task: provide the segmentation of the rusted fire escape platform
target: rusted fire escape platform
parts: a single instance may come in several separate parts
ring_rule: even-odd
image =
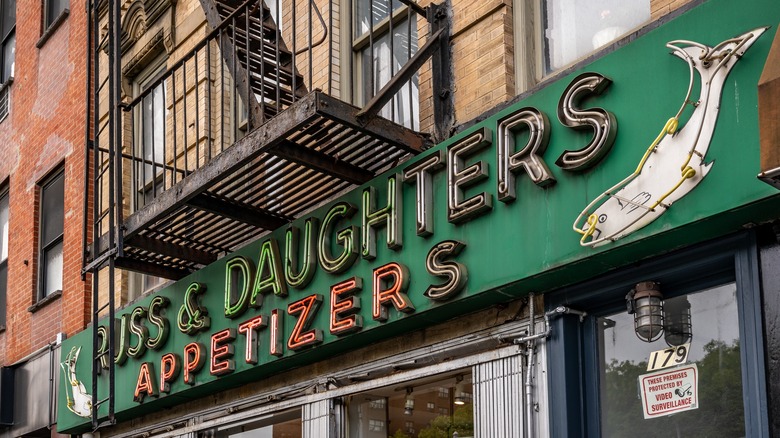
[[[359,109],[315,90],[305,96],[174,185],[157,196],[154,200],[125,219],[123,253],[116,257],[116,266],[177,280],[252,238],[282,226],[343,190],[363,183],[412,154],[416,154],[428,147],[425,136],[377,116],[363,126],[356,120]],[[107,238],[102,236],[101,247],[105,247]]]

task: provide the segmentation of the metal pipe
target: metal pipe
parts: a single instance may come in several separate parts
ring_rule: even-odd
[[[529,340],[527,348],[527,372],[525,386],[526,414],[527,438],[532,438],[535,436],[534,431],[533,410],[533,382],[532,378],[535,359],[535,344],[536,340]]]
[[[51,343],[48,345],[49,355],[49,384],[48,407],[48,421],[47,428],[50,429],[56,423],[55,416],[55,412],[54,405],[55,407],[54,396],[55,390],[54,377],[56,368],[55,364],[53,351],[56,343]]]
[[[531,438],[535,436],[534,432],[533,411],[534,413],[533,392],[533,373],[535,362],[535,355],[536,341],[540,339],[546,339],[552,334],[552,328],[550,322],[552,317],[567,314],[577,315],[582,323],[587,313],[564,306],[559,306],[545,313],[544,318],[545,330],[539,334],[535,333],[535,316],[534,295],[529,293],[529,317],[530,325],[526,336],[513,339],[502,338],[502,340],[507,340],[515,345],[526,345],[526,380],[524,386],[525,391],[526,413],[526,437]]]
[[[535,338],[528,341],[527,350],[527,372],[525,386],[526,414],[527,438],[532,438],[534,434],[533,407],[532,398],[533,400],[533,381],[532,379],[535,360]],[[528,297],[529,303],[529,336],[535,335],[535,296],[531,292]]]

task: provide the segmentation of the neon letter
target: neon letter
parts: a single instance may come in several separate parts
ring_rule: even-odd
[[[280,263],[281,260],[277,243],[275,239],[269,238],[263,242],[261,247],[255,283],[251,298],[250,305],[254,307],[259,307],[262,303],[262,294],[271,291],[276,295],[283,297],[287,296],[287,286],[284,280],[284,272]],[[258,294],[260,298],[258,301]]]
[[[594,133],[592,140],[582,149],[575,151],[566,150],[556,161],[556,165],[565,170],[574,171],[583,170],[593,166],[611,149],[615,139],[617,127],[617,122],[613,114],[601,108],[591,108],[585,110],[578,108],[579,101],[593,95],[600,95],[613,81],[597,73],[588,72],[580,75],[573,79],[564,91],[558,105],[558,119],[565,126],[575,129],[582,130],[592,129]]]
[[[533,107],[525,107],[498,122],[497,143],[498,187],[498,199],[506,203],[516,199],[515,188],[515,173],[524,169],[535,184],[543,187],[553,184],[555,180],[541,156],[545,151],[548,145],[550,133],[549,122],[545,114]],[[519,151],[515,153],[515,137],[517,132],[528,129],[529,135],[526,145]]]
[[[412,313],[415,309],[411,302],[405,294],[409,280],[408,269],[404,266],[398,263],[392,262],[373,270],[373,317],[375,320],[385,322],[388,318],[387,306],[393,306],[398,310],[405,313]]]
[[[486,162],[482,161],[466,166],[464,158],[470,156],[483,149],[491,144],[491,131],[487,128],[483,128],[447,147],[448,211],[448,221],[452,223],[461,223],[469,220],[492,209],[492,196],[486,192],[482,192],[468,199],[464,199],[463,188],[471,186],[488,177],[488,167]]]
[[[322,342],[322,331],[318,329],[307,330],[314,318],[323,300],[322,295],[314,294],[292,303],[288,307],[288,314],[293,315],[299,315],[288,341],[287,345],[289,349],[294,351],[315,345]]]
[[[420,236],[428,236],[433,234],[433,197],[432,192],[433,188],[432,179],[432,175],[434,171],[444,167],[444,156],[443,151],[439,150],[420,161],[404,169],[404,182],[409,183],[416,182],[416,234]]]
[[[188,344],[184,347],[184,381],[186,384],[193,385],[195,384],[195,379],[193,374],[199,371],[203,366],[205,361],[204,352],[205,347],[201,344],[196,342]]]
[[[339,202],[330,208],[324,219],[318,238],[318,256],[321,266],[325,271],[333,274],[343,272],[349,268],[355,261],[358,255],[358,250],[355,245],[355,239],[358,234],[357,226],[349,226],[341,230],[336,233],[336,239],[339,245],[343,247],[342,253],[335,258],[331,256],[331,241],[330,236],[332,229],[339,220],[341,218],[347,219],[354,215],[357,209],[351,204],[344,202]]]
[[[148,341],[149,335],[148,328],[139,320],[146,317],[147,312],[144,308],[139,306],[134,308],[130,316],[130,322],[129,331],[138,338],[138,343],[134,346],[130,346],[127,350],[127,355],[134,358],[142,356],[146,350],[146,342]]]
[[[160,383],[159,388],[160,392],[169,393],[170,391],[170,383],[174,381],[178,376],[181,370],[181,360],[178,355],[171,353],[161,356],[161,362]]]
[[[100,357],[100,361],[101,367],[98,368],[98,375],[101,371],[101,369],[109,369],[108,354],[109,341],[108,338],[108,329],[104,326],[99,326],[97,332],[99,340],[98,345],[98,353]]]
[[[424,295],[434,300],[445,300],[450,298],[459,292],[465,287],[467,280],[467,272],[466,268],[463,264],[452,261],[445,261],[446,258],[452,257],[458,255],[466,246],[464,243],[452,240],[446,240],[432,247],[426,258],[426,269],[432,275],[447,278],[446,282],[442,284],[429,286],[424,293]]]
[[[150,396],[157,397],[158,395],[155,385],[155,380],[151,377],[154,373],[152,362],[143,362],[141,365],[133,399],[135,402],[142,403],[145,396]]]
[[[167,297],[157,296],[152,299],[149,306],[148,319],[151,324],[157,327],[157,335],[153,338],[149,338],[146,343],[146,345],[149,349],[156,350],[160,349],[165,343],[169,335],[170,328],[170,324],[167,319],[161,315],[161,310],[169,305],[170,301]]]
[[[244,313],[247,307],[250,288],[252,287],[253,269],[252,262],[241,256],[237,256],[230,259],[226,264],[225,283],[225,316],[232,319],[237,317]]]
[[[123,314],[120,320],[115,319],[115,328],[118,323],[119,325],[118,343],[116,346],[115,359],[114,357],[115,364],[120,366],[124,365],[128,358],[127,352],[129,347],[129,319],[130,315],[126,314]]]
[[[280,314],[280,309],[275,309],[271,311],[270,322],[270,338],[269,353],[274,356],[279,357],[283,355],[282,324],[283,320]]]
[[[299,267],[298,251],[299,247],[299,238],[300,230],[296,227],[292,226],[287,229],[285,243],[285,278],[287,283],[291,286],[298,289],[302,289],[307,286],[313,277],[314,273],[316,248],[314,236],[318,233],[319,223],[317,218],[312,217],[305,220],[304,233],[303,255],[301,258],[301,266]],[[295,269],[300,269],[297,273]]]
[[[331,286],[330,333],[337,335],[342,335],[358,331],[362,328],[362,316],[356,314],[360,309],[360,298],[353,295],[362,289],[362,279],[359,277],[352,277],[352,278]]]
[[[257,335],[260,329],[265,327],[266,323],[262,315],[259,315],[239,325],[238,328],[238,332],[246,336],[245,355],[245,359],[246,363],[254,364],[258,364],[257,353],[257,341],[258,337]]]
[[[210,326],[210,317],[208,317],[208,311],[206,307],[200,305],[198,296],[204,294],[207,288],[205,284],[194,282],[188,286],[184,296],[184,303],[180,308],[177,319],[177,324],[180,331],[186,334],[192,335],[198,332],[207,330]]]
[[[214,333],[211,337],[211,349],[210,372],[212,375],[219,376],[231,373],[235,370],[235,362],[232,358],[234,354],[234,347],[231,342],[236,338],[236,333],[234,328],[230,328]]]
[[[362,197],[362,258],[371,260],[376,257],[376,227],[382,225],[386,226],[386,241],[389,248],[396,250],[402,247],[402,229],[399,225],[399,218],[402,214],[402,190],[397,186],[401,175],[394,174],[387,179],[387,205],[380,209],[376,209],[377,199],[377,190],[373,187],[369,187],[363,190]]]

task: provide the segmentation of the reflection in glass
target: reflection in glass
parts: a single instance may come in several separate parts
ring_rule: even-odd
[[[417,44],[418,38],[416,25],[409,25],[409,19],[406,18],[394,25],[393,34],[386,33],[374,37],[373,46],[373,57],[370,52],[371,46],[366,46],[361,53],[361,69],[363,77],[364,90],[362,98],[364,103],[368,102],[408,61],[418,50]],[[415,74],[411,80],[403,85],[398,93],[380,110],[379,115],[400,124],[413,129],[419,129],[419,119],[414,115],[419,114],[419,75]],[[374,76],[372,82],[372,71]]]
[[[664,335],[667,345],[672,346],[678,346],[689,342],[692,336],[691,305],[686,296],[682,296],[665,300],[664,305]]]
[[[302,429],[301,412],[299,408],[294,410],[253,419],[216,428],[201,431],[197,433],[197,438],[302,438]]]
[[[349,438],[419,438],[452,437],[456,431],[460,438],[473,437],[473,391],[470,373],[444,379],[426,380],[407,383],[400,387],[391,387],[356,395],[350,398],[348,408]],[[459,393],[462,404],[454,403]],[[458,383],[458,377],[463,379]]]
[[[615,40],[650,19],[650,0],[592,0],[588,1],[568,0],[544,0],[543,5],[543,14],[544,32],[543,36],[544,74],[548,74],[574,61]]]
[[[659,340],[649,344],[638,340],[633,333],[633,317],[624,312],[598,318],[599,348],[602,357],[600,375],[601,428],[603,437],[707,437],[732,438],[745,436],[736,286],[733,283],[666,301],[674,306],[683,305],[682,300],[689,302],[691,325],[697,329],[690,336],[691,345],[688,361],[697,363],[699,373],[699,408],[669,416],[644,420],[638,382],[639,375],[647,374],[647,360],[651,352],[667,348],[666,342]]]
[[[357,22],[355,28],[355,37],[358,37],[368,32],[371,26],[375,26],[390,16],[388,7],[391,0],[358,0],[356,3],[356,14]],[[402,5],[400,1],[396,0],[392,0],[393,2],[392,7],[393,11],[397,11]]]

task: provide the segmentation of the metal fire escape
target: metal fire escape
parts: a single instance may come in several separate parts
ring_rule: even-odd
[[[283,0],[292,18],[285,22],[287,33],[282,30],[279,0],[275,0],[276,14],[261,0],[200,0],[210,30],[191,51],[168,63],[166,72],[131,100],[122,95],[122,82],[135,68],[121,62],[125,39],[122,14],[130,0],[92,0],[87,3],[92,25],[88,34],[88,108],[85,188],[86,192],[84,235],[92,240],[84,249],[83,273],[91,275],[93,295],[93,352],[106,345],[105,352],[92,357],[92,428],[114,423],[115,312],[117,305],[117,268],[176,280],[216,260],[246,242],[286,224],[344,190],[363,183],[409,156],[423,151],[433,139],[445,139],[452,129],[451,70],[449,59],[449,19],[446,5],[419,6],[411,0],[401,0],[402,12],[389,14],[390,36],[405,16],[409,36],[419,17],[429,23],[424,45],[418,48],[412,39],[390,43],[390,53],[402,47],[407,53],[405,61],[361,109],[332,96],[332,62],[336,58],[333,14],[324,15],[319,8],[332,13],[335,0]],[[413,76],[430,59],[434,112],[432,134],[422,134],[393,121],[403,92],[411,95]],[[160,97],[167,108],[161,154],[148,156],[139,146],[149,134],[134,127],[139,124],[141,106]],[[371,0],[370,15],[391,9],[391,0]],[[373,26],[367,36],[368,53],[375,53]],[[316,81],[324,61],[328,66],[325,80]],[[373,59],[368,63],[372,83],[375,75]],[[101,317],[107,320],[105,332],[97,326]],[[305,45],[294,35],[304,35]],[[239,124],[245,113],[245,127]]]

